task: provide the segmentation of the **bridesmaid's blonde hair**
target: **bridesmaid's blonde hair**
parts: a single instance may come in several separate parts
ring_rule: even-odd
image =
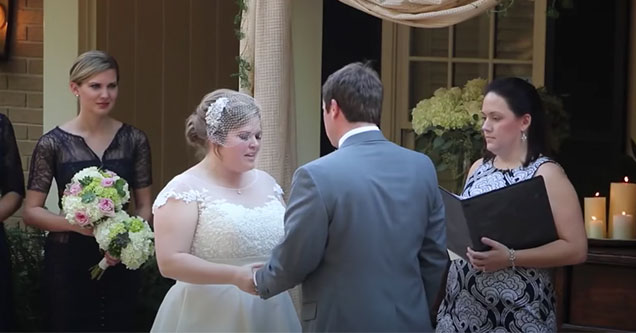
[[[70,70],[70,81],[80,85],[86,80],[95,75],[110,69],[114,69],[116,73],[117,81],[119,81],[119,70],[117,61],[113,57],[102,51],[96,50],[92,50],[84,53],[77,57]]]

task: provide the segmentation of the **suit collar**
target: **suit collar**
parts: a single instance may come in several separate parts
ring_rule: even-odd
[[[375,141],[384,141],[387,139],[383,135],[381,131],[377,131],[373,130],[374,131],[368,131],[360,133],[353,135],[346,139],[342,145],[339,149],[345,148],[346,147],[364,142]]]

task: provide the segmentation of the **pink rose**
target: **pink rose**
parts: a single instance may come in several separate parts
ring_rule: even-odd
[[[89,216],[85,213],[81,211],[79,211],[75,213],[75,217],[74,218],[77,223],[81,226],[83,227],[89,224]]]
[[[114,216],[114,204],[112,200],[107,198],[101,198],[98,203],[98,207],[103,214],[107,216]]]
[[[80,193],[82,189],[81,185],[77,183],[73,183],[69,188],[68,192],[69,192],[70,195],[76,195]]]
[[[101,186],[106,187],[112,187],[115,182],[113,178],[103,178],[101,182]]]

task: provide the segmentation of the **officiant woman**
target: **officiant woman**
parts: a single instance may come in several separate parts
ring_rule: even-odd
[[[453,260],[449,270],[446,287],[446,294],[437,314],[437,332],[515,331],[554,332],[557,328],[555,309],[555,299],[551,268],[584,262],[587,254],[587,242],[581,210],[575,190],[561,167],[547,156],[545,113],[541,100],[534,86],[520,78],[500,78],[488,84],[482,107],[483,124],[482,129],[485,145],[483,157],[475,162],[469,171],[462,197],[466,198],[507,186],[538,176],[543,175],[559,239],[541,246],[527,249],[509,248],[495,239],[481,238],[484,244],[490,246],[490,250],[483,252],[467,249],[468,262],[462,259]]]

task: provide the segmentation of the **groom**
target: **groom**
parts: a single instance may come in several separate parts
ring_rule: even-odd
[[[434,167],[427,156],[398,146],[386,140],[378,129],[382,102],[382,85],[375,70],[360,63],[352,63],[332,74],[322,87],[324,125],[330,141],[338,150],[299,168],[294,175],[285,221],[286,237],[273,251],[271,259],[253,275],[258,295],[266,299],[302,283],[302,323],[304,331],[432,331],[428,309],[434,302],[447,261],[444,209],[440,195]]]

